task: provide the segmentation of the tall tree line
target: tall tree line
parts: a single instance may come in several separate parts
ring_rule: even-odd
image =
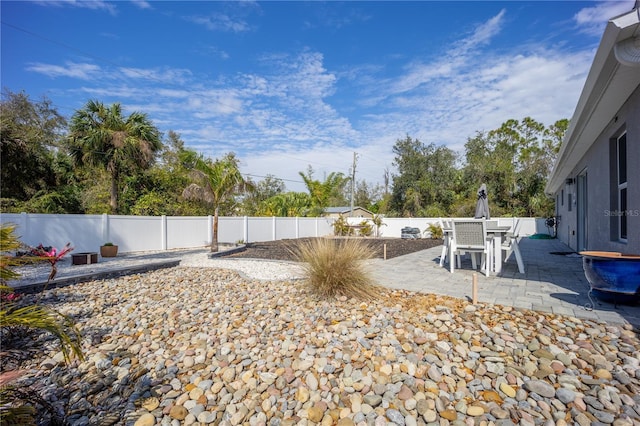
[[[461,155],[444,146],[423,143],[409,136],[396,142],[393,148],[398,173],[393,176],[392,194],[389,207],[391,215],[420,217],[457,216],[462,217],[473,216],[477,199],[476,194],[481,184],[486,184],[493,216],[509,215],[546,217],[552,215],[554,210],[553,200],[544,194],[544,188],[569,122],[564,118],[547,127],[528,116],[521,121],[513,119],[508,120],[497,129],[486,132],[478,132],[468,139]]]
[[[351,178],[339,172],[332,172],[319,180],[311,167],[299,174],[308,192],[286,191],[283,180],[271,175],[256,183],[240,175],[238,160],[233,153],[220,153],[217,159],[206,158],[185,146],[179,134],[170,130],[163,136],[144,113],[134,112],[126,116],[119,104],[107,105],[92,100],[66,120],[46,98],[34,102],[25,94],[4,90],[0,108],[1,130],[0,153],[0,208],[2,212],[63,213],[155,215],[209,215],[294,216],[317,216],[328,206],[349,206],[351,193]],[[383,170],[384,185],[374,185],[364,181],[355,181],[354,204],[388,216],[472,216],[475,205],[477,188],[483,183],[487,185],[493,216],[506,215],[547,216],[553,213],[553,201],[544,195],[543,189],[569,120],[561,120],[547,127],[528,117],[522,120],[508,120],[498,129],[479,133],[467,139],[463,153],[455,152],[445,146],[422,142],[409,136],[397,140],[393,147],[395,172]]]

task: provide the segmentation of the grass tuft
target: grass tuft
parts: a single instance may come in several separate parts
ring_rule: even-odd
[[[307,276],[307,283],[311,292],[323,298],[333,298],[342,296],[359,299],[374,299],[379,293],[379,287],[374,285],[363,264],[362,261],[373,257],[375,253],[369,245],[358,239],[339,239],[317,238],[312,240],[298,243],[291,250],[297,261],[302,262]]]

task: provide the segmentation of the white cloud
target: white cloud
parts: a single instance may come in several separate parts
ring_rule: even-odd
[[[185,19],[194,23],[205,26],[208,29],[212,31],[233,32],[237,33],[249,31],[250,27],[247,22],[240,19],[234,19],[226,14],[218,13],[213,13],[208,16],[191,16],[185,17]]]
[[[487,44],[501,31],[504,23],[504,17],[506,13],[506,9],[502,9],[498,14],[487,21],[477,26],[469,37],[462,40],[454,50],[455,56],[467,54],[471,50]]]
[[[66,76],[83,80],[83,93],[106,102],[121,102],[126,109],[146,112],[164,130],[172,129],[180,133],[188,146],[214,158],[230,151],[238,152],[243,172],[263,176],[271,173],[286,180],[301,181],[297,173],[311,164],[319,177],[334,171],[348,173],[354,150],[360,154],[356,178],[380,182],[385,168],[392,166],[394,142],[408,134],[426,143],[444,144],[461,153],[467,139],[478,131],[495,129],[507,119],[529,116],[548,125],[559,119],[571,117],[593,56],[593,50],[565,51],[556,46],[536,45],[520,46],[518,51],[496,53],[486,48],[501,31],[506,15],[503,10],[472,30],[466,37],[443,48],[443,54],[431,60],[423,57],[407,59],[401,74],[392,79],[378,76],[384,71],[384,63],[360,64],[349,70],[331,70],[322,52],[305,49],[296,54],[273,52],[260,58],[260,67],[247,74],[217,75],[215,79],[183,69],[165,67],[101,69],[93,64],[67,63],[63,65],[31,64],[29,70],[54,77]],[[345,86],[355,103],[341,110],[333,100],[343,97]],[[303,185],[286,181],[289,190],[303,190]]]
[[[506,11],[503,9],[498,14],[487,21],[478,25],[469,35],[453,45],[450,49],[446,49],[439,58],[432,62],[427,64],[419,62],[409,64],[407,68],[408,70],[404,75],[398,78],[394,78],[389,87],[389,92],[392,94],[402,93],[415,89],[424,84],[431,83],[436,79],[454,75],[458,69],[466,64],[470,56],[476,56],[480,47],[490,42],[492,38],[499,34],[503,24]]]
[[[87,63],[82,63],[66,62],[64,66],[58,65],[39,63],[34,63],[27,65],[26,70],[29,71],[45,75],[51,78],[65,77],[76,78],[83,80],[89,80],[95,78],[101,71],[99,66]]]
[[[191,72],[189,70],[172,68],[157,69],[129,68],[122,67],[118,69],[125,77],[135,79],[143,79],[176,84],[183,84],[186,82],[187,78],[191,76]]]
[[[593,6],[582,9],[574,15],[573,19],[582,32],[595,36],[600,37],[608,20],[624,13],[631,11],[634,6],[634,0],[617,0],[615,1],[605,1],[597,3]]]
[[[108,12],[112,15],[117,15],[117,8],[113,2],[98,0],[93,0],[89,1],[83,0],[46,0],[44,1],[36,1],[35,3],[43,6],[66,7],[74,7],[90,9],[95,10],[104,10]]]
[[[131,0],[134,5],[141,9],[152,9],[152,7],[150,3],[148,1],[144,0]]]

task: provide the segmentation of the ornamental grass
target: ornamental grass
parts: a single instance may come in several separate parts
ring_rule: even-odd
[[[291,250],[297,261],[302,262],[306,275],[307,284],[311,292],[323,298],[334,298],[342,296],[359,299],[373,299],[379,294],[380,288],[373,283],[363,263],[364,260],[372,258],[375,254],[373,250],[365,241],[357,239],[341,239],[318,238],[298,243]]]

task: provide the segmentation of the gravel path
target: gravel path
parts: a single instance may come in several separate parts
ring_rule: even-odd
[[[46,351],[27,360],[21,386],[37,389],[74,425],[243,425],[414,425],[421,424],[458,425],[586,425],[595,424],[640,425],[640,344],[637,331],[573,318],[491,305],[472,305],[459,299],[385,289],[379,300],[367,303],[344,299],[323,302],[309,295],[292,263],[280,262],[254,262],[246,260],[208,260],[205,269],[203,253],[184,260],[183,266],[113,279],[94,281],[44,292],[42,302],[76,319],[84,337],[85,361],[63,366],[61,354],[46,337],[19,341],[22,349],[39,348],[44,342]],[[230,262],[247,264],[242,275],[223,268]],[[266,268],[254,275],[276,277],[272,280],[250,278],[259,268]]]

